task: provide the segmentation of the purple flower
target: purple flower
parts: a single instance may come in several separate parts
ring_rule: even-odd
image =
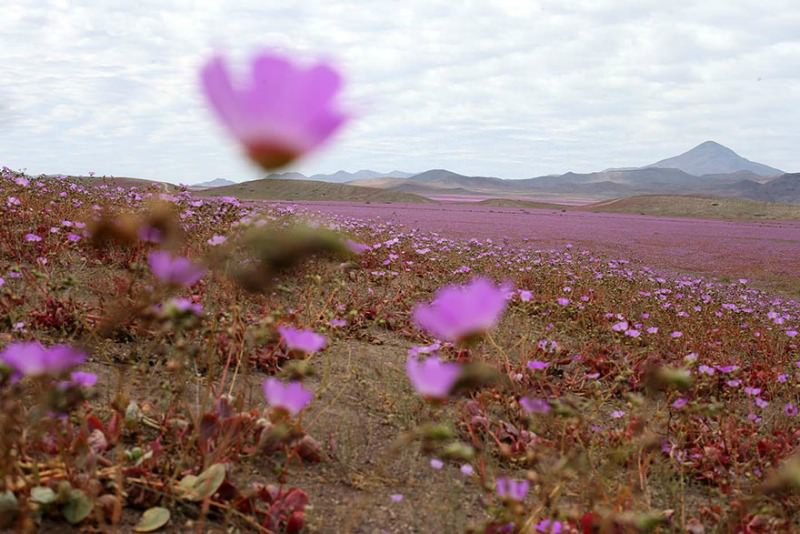
[[[527,362],[527,367],[532,370],[543,370],[549,367],[550,363],[538,360],[532,360]]]
[[[82,387],[91,387],[95,385],[97,381],[97,375],[93,373],[78,371],[71,373],[70,378],[71,382],[75,385]]]
[[[228,239],[224,236],[219,235],[215,235],[211,237],[211,238],[207,240],[207,244],[211,245],[212,246],[217,246],[223,244]]]
[[[611,412],[610,416],[613,418],[621,418],[625,416],[627,412],[620,410],[615,410]]]
[[[335,318],[330,320],[328,324],[332,327],[336,328],[340,328],[343,327],[347,325],[347,321],[343,319],[337,318]]]
[[[765,400],[760,397],[756,397],[755,402],[755,403],[759,408],[764,409],[768,407],[769,403]]]
[[[521,502],[525,499],[529,488],[529,482],[526,480],[520,480],[503,477],[498,477],[496,480],[496,491],[498,496],[502,499],[506,499]]]
[[[190,286],[199,280],[206,272],[205,268],[192,263],[189,259],[181,257],[173,257],[168,251],[152,251],[148,257],[148,263],[153,274],[166,283],[182,286]]]
[[[347,120],[347,116],[335,109],[333,102],[340,89],[341,81],[339,74],[330,66],[321,63],[307,69],[293,63],[289,58],[272,53],[262,53],[252,60],[250,78],[238,88],[234,85],[223,57],[215,57],[206,64],[201,73],[202,86],[208,101],[222,123],[244,146],[250,159],[268,170],[278,168],[319,146]]]
[[[533,293],[531,291],[527,290],[520,290],[519,293],[520,300],[523,302],[527,302],[531,301],[533,297]]]
[[[97,375],[93,373],[77,371],[70,374],[70,380],[61,382],[59,386],[65,389],[72,386],[83,388],[88,388],[94,386],[97,381]]]
[[[486,332],[497,324],[507,304],[505,288],[495,285],[487,278],[475,278],[468,284],[461,286],[448,286],[438,289],[431,304],[418,304],[412,313],[416,325],[438,339],[455,342]]]
[[[444,464],[442,460],[435,458],[431,458],[430,461],[430,467],[435,470],[440,470],[443,468]]]
[[[752,396],[756,396],[760,394],[761,393],[761,389],[760,388],[750,387],[749,386],[744,388],[744,391],[747,395]]]
[[[394,494],[390,495],[390,500],[393,502],[397,503],[402,501],[404,497],[402,494]]]
[[[414,388],[423,398],[443,400],[447,398],[453,386],[461,374],[461,366],[457,363],[441,361],[438,357],[432,356],[423,361],[410,356],[406,362],[406,372]]]
[[[563,527],[561,521],[555,521],[548,519],[542,519],[536,526],[536,531],[545,534],[559,534],[563,531]]]
[[[614,324],[611,329],[616,332],[621,332],[626,330],[630,327],[628,322],[623,320]]]
[[[551,409],[550,403],[543,399],[536,398],[522,397],[519,401],[519,403],[526,412],[531,413],[547,414]]]
[[[263,391],[268,404],[274,408],[283,409],[291,415],[296,415],[309,403],[313,396],[312,392],[304,388],[301,382],[297,381],[286,383],[282,382],[276,378],[272,377],[265,380],[262,385]]]
[[[783,409],[784,412],[787,416],[794,417],[798,414],[798,409],[794,404],[790,402],[785,405]]]
[[[370,246],[365,244],[359,243],[350,239],[346,239],[345,244],[349,250],[356,254],[361,254],[371,248]]]
[[[473,474],[474,474],[474,468],[469,464],[464,464],[460,466],[460,472],[465,476],[469,476]]]
[[[679,331],[674,331],[669,335],[673,338],[679,338],[683,336],[683,333]]]
[[[715,369],[707,365],[703,364],[698,367],[698,371],[699,373],[704,374],[711,376],[715,374]]]
[[[201,304],[192,302],[190,299],[184,298],[171,298],[164,306],[165,310],[174,310],[178,312],[190,313],[200,316],[203,312],[203,307]]]
[[[557,299],[557,303],[562,306],[566,306],[570,304],[570,299],[565,297],[560,297]]]
[[[141,241],[153,243],[160,243],[163,238],[162,232],[157,228],[150,226],[142,226],[138,232],[138,236]]]
[[[684,407],[688,404],[688,400],[682,397],[677,399],[672,403],[672,407],[675,409],[680,409]]]
[[[42,238],[36,234],[30,233],[29,233],[25,235],[25,240],[29,242],[37,242],[42,241]]]
[[[66,345],[56,345],[46,349],[39,342],[19,342],[8,345],[0,354],[0,360],[17,373],[24,376],[39,376],[47,374],[59,374],[85,361],[86,355],[82,352]]]
[[[279,326],[278,330],[289,351],[295,351],[310,354],[320,351],[326,346],[326,337],[311,330],[304,330],[286,326]]]

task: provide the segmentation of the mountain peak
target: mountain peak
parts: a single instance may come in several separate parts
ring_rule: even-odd
[[[700,176],[708,174],[721,174],[748,171],[760,176],[768,176],[781,175],[783,171],[760,163],[754,162],[740,156],[733,150],[721,144],[711,140],[707,140],[684,153],[674,157],[665,159],[646,167],[674,168],[696,176]]]

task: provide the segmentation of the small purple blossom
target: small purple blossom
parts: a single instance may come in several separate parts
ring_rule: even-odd
[[[542,370],[547,369],[551,363],[538,360],[531,360],[527,362],[527,367],[532,370]]]
[[[613,410],[610,415],[611,417],[616,419],[624,417],[626,414],[626,412],[622,410]]]
[[[519,399],[519,403],[524,410],[528,413],[546,414],[550,412],[551,406],[549,402],[543,399],[537,398],[523,397]]]
[[[192,263],[189,259],[181,257],[173,257],[168,251],[152,251],[148,257],[148,262],[151,270],[156,277],[167,283],[182,286],[190,286],[197,282],[206,273],[206,269],[201,266]]]
[[[529,489],[529,482],[526,480],[521,480],[502,477],[498,477],[496,480],[496,491],[499,498],[520,502],[524,501],[525,498]]]
[[[29,233],[24,236],[25,241],[32,242],[38,242],[42,241],[42,238],[38,235],[33,233]]]
[[[318,352],[324,348],[327,342],[326,337],[311,330],[298,329],[287,326],[279,326],[278,330],[288,350],[300,352],[307,354]]]
[[[207,244],[211,245],[212,246],[217,246],[222,244],[226,242],[227,238],[224,236],[215,234],[211,238],[207,240]]]
[[[671,406],[675,409],[681,409],[687,405],[688,404],[688,400],[682,397],[680,397],[673,402]]]
[[[465,476],[470,476],[475,473],[474,472],[474,468],[469,464],[464,464],[460,466],[460,472]]]
[[[286,383],[282,382],[276,378],[272,377],[265,380],[262,385],[263,391],[268,404],[274,408],[283,409],[291,415],[297,415],[312,399],[313,393],[305,388],[301,382],[297,381]]]
[[[419,361],[416,357],[409,356],[406,362],[406,372],[415,390],[424,398],[442,400],[447,398],[453,386],[461,374],[461,367],[459,363],[441,361],[438,357],[432,356],[423,361]]]
[[[543,519],[536,524],[536,531],[543,534],[561,534],[563,530],[562,522],[548,519]]]
[[[8,345],[0,354],[0,360],[17,373],[29,377],[50,374],[55,375],[60,374],[84,362],[86,358],[86,354],[67,345],[56,345],[45,349],[39,342],[18,342]]]
[[[789,402],[783,407],[783,411],[787,416],[794,417],[798,414],[798,409],[793,403]]]
[[[444,463],[442,460],[435,458],[431,458],[430,461],[430,467],[435,470],[440,470],[444,467]]]
[[[761,393],[761,389],[760,388],[752,387],[749,386],[744,388],[744,391],[747,395],[752,396],[756,396],[760,394]]]

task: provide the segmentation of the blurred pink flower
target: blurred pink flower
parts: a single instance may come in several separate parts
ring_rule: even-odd
[[[189,259],[181,257],[173,257],[168,251],[152,251],[148,257],[148,262],[151,270],[156,277],[167,283],[182,286],[190,286],[199,280],[206,272],[205,268],[192,263]]]
[[[263,168],[269,170],[285,165],[320,145],[347,121],[347,116],[335,108],[334,101],[341,87],[341,76],[329,65],[322,63],[306,68],[294,63],[290,58],[266,51],[252,59],[250,78],[238,87],[234,85],[224,57],[213,57],[203,68],[201,74],[202,85],[208,101],[222,123],[244,146],[249,157]]]
[[[477,335],[481,335],[496,325],[507,305],[506,292],[502,286],[497,286],[487,278],[476,278],[464,286],[451,285],[438,289],[431,304],[418,304],[413,311],[413,318],[416,325],[438,339],[455,342]]]
[[[432,356],[421,362],[414,357],[408,357],[406,364],[406,372],[415,390],[424,398],[442,400],[447,398],[453,386],[461,373],[461,366],[457,363],[441,361],[438,357]]]
[[[39,376],[49,374],[59,374],[85,361],[86,357],[85,353],[66,345],[56,345],[45,349],[39,342],[18,342],[8,345],[0,354],[0,360],[18,374],[25,376]]]
[[[529,490],[529,482],[526,480],[520,480],[503,477],[498,477],[496,480],[496,490],[498,497],[515,501],[520,502],[524,500]]]
[[[286,326],[279,326],[278,331],[287,347],[291,351],[296,351],[308,354],[314,353],[323,349],[326,344],[326,337],[311,330],[304,330]]]
[[[263,391],[268,404],[274,408],[283,409],[291,415],[297,415],[312,399],[313,393],[305,388],[300,381],[285,383],[273,377],[265,380],[262,385]]]
[[[550,403],[544,399],[523,397],[519,399],[519,403],[527,413],[533,413],[546,414],[550,412],[551,408]]]

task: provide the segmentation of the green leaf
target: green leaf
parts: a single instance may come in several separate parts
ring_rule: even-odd
[[[86,494],[79,490],[71,490],[68,501],[62,509],[62,513],[67,521],[71,524],[75,524],[79,523],[89,516],[93,508],[93,503]]]
[[[51,488],[47,487],[38,486],[31,489],[31,501],[40,504],[45,505],[53,503],[56,499],[56,494]]]
[[[170,519],[170,512],[168,509],[161,507],[154,507],[145,511],[137,525],[133,528],[134,532],[152,532],[162,527],[168,523]]]
[[[184,491],[184,497],[193,501],[199,501],[210,497],[217,491],[224,481],[226,476],[225,464],[214,464],[196,477],[189,475],[183,478],[178,486],[180,490]]]

